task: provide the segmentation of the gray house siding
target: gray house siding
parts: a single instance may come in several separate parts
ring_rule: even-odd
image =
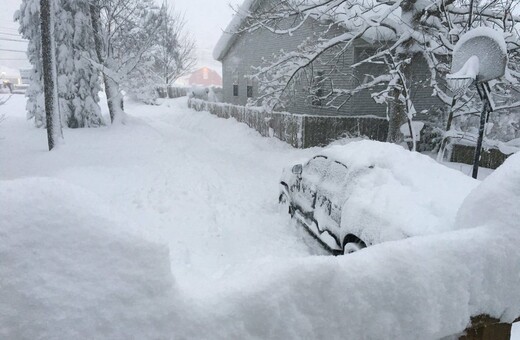
[[[327,93],[327,84],[333,84],[337,88],[353,88],[368,79],[366,75],[377,75],[386,70],[386,65],[363,64],[354,69],[350,66],[376,52],[376,46],[363,40],[359,39],[335,61],[335,69],[327,63],[336,55],[335,51],[331,51],[324,54],[308,68],[300,73],[294,85],[286,96],[287,100],[285,107],[279,109],[296,114],[365,116],[372,115],[382,117],[386,116],[386,105],[376,103],[372,98],[372,93],[382,91],[384,87],[363,91],[354,95],[339,108],[317,105],[309,95],[310,79],[320,71],[326,74],[327,79],[323,91]],[[260,96],[258,84],[255,80],[249,80],[247,76],[256,72],[253,68],[265,65],[267,61],[282,50],[287,51],[295,50],[305,39],[312,38],[315,32],[320,32],[324,28],[317,22],[312,20],[307,22],[298,30],[291,35],[278,35],[265,30],[259,30],[240,34],[222,59],[223,87],[223,101],[235,105],[246,105],[248,101],[247,94],[247,86],[253,86],[253,99]],[[415,56],[408,69],[412,89],[411,96],[418,114],[417,119],[424,119],[428,117],[420,111],[435,111],[444,107],[440,100],[432,95],[432,90],[429,86],[429,71],[427,63],[422,57]],[[238,86],[238,95],[234,96],[233,89],[234,85]],[[335,102],[333,106],[339,106],[340,102]]]

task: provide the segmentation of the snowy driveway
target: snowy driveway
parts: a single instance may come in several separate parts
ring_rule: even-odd
[[[65,145],[52,154],[45,151],[45,131],[32,128],[32,123],[25,120],[23,96],[13,97],[7,106],[8,118],[0,127],[1,142],[0,155],[0,179],[9,179],[28,176],[48,176],[64,179],[94,192],[107,202],[115,213],[128,222],[130,227],[144,234],[150,239],[169,244],[173,273],[180,285],[190,289],[204,290],[216,279],[241,266],[250,266],[252,262],[268,257],[292,257],[309,254],[310,249],[301,242],[301,232],[295,229],[283,214],[279,214],[277,205],[278,181],[282,167],[312,155],[313,150],[297,150],[277,140],[264,138],[244,125],[231,120],[220,119],[203,112],[196,112],[187,108],[185,98],[170,101],[162,106],[150,106],[129,103],[127,108],[130,115],[129,123],[125,126],[97,129],[65,130]]]

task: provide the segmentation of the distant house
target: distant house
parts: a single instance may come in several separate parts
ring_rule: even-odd
[[[202,68],[197,70],[190,75],[188,82],[190,86],[204,86],[206,87],[211,86],[215,86],[222,87],[222,78],[216,71],[211,69],[207,67]]]
[[[261,95],[257,82],[246,77],[254,72],[252,67],[261,65],[283,49],[286,52],[294,50],[307,39],[313,39],[314,32],[339,28],[333,28],[313,19],[306,20],[305,24],[290,35],[278,35],[267,30],[259,29],[253,31],[234,34],[228,32],[239,31],[244,19],[240,15],[236,15],[217,44],[213,54],[214,58],[222,63],[223,85],[223,102],[239,105],[245,105],[250,98],[256,98]],[[356,94],[339,109],[325,106],[320,102],[312,99],[309,95],[310,80],[300,77],[294,92],[289,95],[289,100],[283,110],[296,114],[324,115],[345,116],[371,116],[386,117],[386,105],[376,103],[370,95],[376,91],[366,90]],[[351,65],[363,60],[374,54],[377,48],[386,43],[377,33],[372,32],[359,39],[343,53],[338,63],[342,63],[341,72],[336,72],[329,77],[331,82],[344,88],[355,88],[367,80],[367,74],[376,75],[381,72],[383,65],[363,64],[353,69]],[[411,72],[413,100],[417,112],[435,110],[443,105],[440,100],[432,95],[432,91],[429,85],[429,69],[423,57],[416,56],[412,61]],[[320,62],[315,62],[312,66],[314,75],[326,74],[332,67],[323,62],[332,57],[330,53],[322,56]],[[242,9],[245,13],[257,11],[267,0],[247,1]]]

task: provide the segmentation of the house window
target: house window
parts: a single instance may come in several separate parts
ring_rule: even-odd
[[[237,97],[239,94],[239,88],[238,84],[234,84],[233,87],[233,96]]]
[[[251,85],[247,85],[246,89],[247,93],[247,97],[249,98],[252,98],[253,96],[253,86]]]

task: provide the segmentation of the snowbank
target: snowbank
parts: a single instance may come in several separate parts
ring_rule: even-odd
[[[520,196],[519,174],[520,154],[505,162],[501,169],[473,192],[465,203],[458,220],[462,225],[473,224],[474,228],[380,244],[347,256],[335,257],[309,257],[287,261],[269,260],[228,277],[219,283],[221,291],[212,298],[204,297],[205,310],[215,310],[218,316],[209,318],[200,317],[200,338],[227,339],[231,338],[386,339],[436,339],[460,333],[469,325],[471,316],[488,314],[505,322],[511,322],[520,315],[520,254],[517,249],[520,239],[520,226],[517,212],[512,215],[499,215],[516,209]],[[498,205],[483,209],[479,199],[496,199]],[[476,223],[470,213],[480,211],[479,215],[489,215],[480,223]],[[495,208],[500,211],[490,213]]]
[[[13,114],[0,126],[5,142],[0,149],[0,177],[49,174],[90,189],[105,200],[61,181],[41,178],[0,181],[0,338],[4,339],[149,339],[274,339],[278,338],[377,339],[435,339],[464,330],[471,316],[486,312],[507,322],[520,315],[520,256],[516,189],[495,192],[487,180],[470,195],[459,215],[459,224],[474,228],[380,244],[345,257],[307,256],[309,250],[298,237],[298,232],[276,215],[277,175],[284,164],[311,156],[319,150],[292,149],[282,142],[262,137],[244,125],[186,109],[186,99],[168,100],[168,106],[151,107],[129,102],[129,109],[142,118],[118,129],[67,130],[67,144],[57,152],[45,152],[45,131],[34,129],[26,120],[22,101],[15,96],[4,108]],[[170,244],[177,281],[172,282],[166,249],[125,234],[127,228],[106,205],[105,201]],[[518,154],[489,178],[505,188],[517,185]],[[471,212],[490,215],[483,225],[472,225]],[[487,185],[497,203],[486,201],[487,211],[481,205]]]
[[[115,221],[110,218],[110,211],[93,195],[79,188],[57,180],[42,178],[32,178],[0,182],[0,321],[0,338],[11,339],[63,339],[102,338],[121,339],[170,338],[172,333],[173,305],[173,283],[167,249],[123,233]]]
[[[475,190],[468,196],[458,212],[457,221],[457,226],[461,228],[471,228],[480,225],[495,225],[499,224],[503,227],[509,227],[515,229],[520,233],[520,209],[518,209],[520,202],[520,153],[516,153],[508,158],[504,164],[493,173]]]

